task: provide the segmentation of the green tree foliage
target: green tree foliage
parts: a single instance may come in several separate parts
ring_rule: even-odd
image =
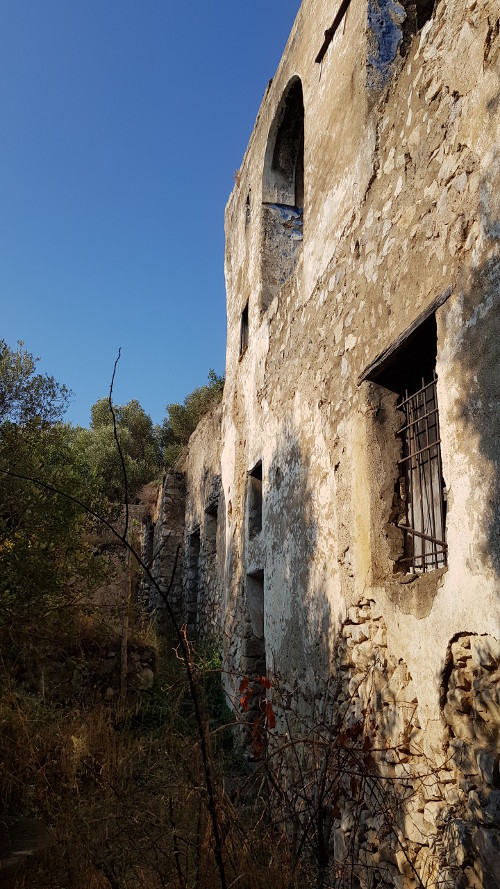
[[[173,403],[166,406],[167,415],[163,424],[162,435],[164,454],[164,460],[167,467],[173,466],[182,454],[191,436],[202,417],[214,406],[221,401],[224,387],[224,376],[220,377],[211,369],[208,376],[209,381],[207,385],[197,388],[185,398],[183,404]]]
[[[0,642],[4,659],[6,650],[21,655],[24,649],[41,654],[50,636],[49,625],[59,609],[74,599],[77,582],[81,586],[95,576],[95,559],[87,536],[85,511],[69,499],[56,496],[46,488],[30,480],[36,478],[95,506],[94,491],[86,485],[84,453],[80,447],[76,430],[60,421],[70,392],[49,376],[36,373],[36,360],[20,346],[15,352],[2,341],[0,345],[0,593]]]
[[[116,422],[117,434],[125,464],[129,495],[133,495],[141,485],[149,482],[159,475],[162,465],[161,428],[154,425],[137,400],[131,400],[128,404],[113,407]],[[107,398],[102,398],[93,405],[91,412],[91,425],[89,430],[79,430],[81,447],[85,450],[89,476],[93,478],[110,501],[124,502],[124,484],[123,469],[117,447],[113,425],[113,419]]]
[[[19,341],[17,350],[12,350],[3,339],[0,339],[0,424],[10,421],[21,426],[36,421],[42,424],[54,422],[61,419],[66,409],[71,393],[65,386],[56,382],[52,376],[35,373],[37,360],[23,348],[23,342]]]

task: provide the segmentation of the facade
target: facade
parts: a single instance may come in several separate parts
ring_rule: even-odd
[[[202,422],[190,444],[187,473],[185,601],[193,634],[221,637],[231,678],[226,679],[228,694],[236,695],[240,676],[266,673],[292,690],[300,684],[313,698],[321,678],[341,668],[350,696],[338,697],[360,713],[369,678],[378,710],[394,717],[385,729],[393,745],[411,735],[414,752],[405,759],[409,773],[421,756],[441,769],[440,796],[420,794],[403,827],[413,847],[411,873],[393,856],[381,885],[435,885],[415,882],[426,866],[443,806],[458,831],[453,855],[445,864],[445,885],[500,886],[498,814],[500,810],[500,607],[499,409],[500,375],[500,3],[496,0],[400,0],[303,0],[276,75],[267,90],[226,210],[227,359],[224,398],[219,412]],[[471,793],[478,797],[481,817],[470,808]]]

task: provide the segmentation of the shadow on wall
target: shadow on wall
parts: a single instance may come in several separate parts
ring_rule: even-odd
[[[484,504],[486,532],[483,545],[478,552],[479,559],[486,564],[490,561],[498,577],[500,577],[500,439],[498,422],[500,403],[500,365],[498,351],[500,340],[500,261],[494,260],[475,272],[468,289],[460,299],[461,325],[456,348],[456,357],[462,376],[461,386],[466,395],[460,407],[460,414],[471,442],[478,441],[480,452],[488,460],[487,477],[480,480],[485,482],[484,490],[488,490],[488,501]]]
[[[267,612],[269,632],[268,644],[272,649],[272,661],[278,672],[292,665],[297,674],[313,671],[324,675],[328,674],[331,655],[332,615],[325,588],[314,569],[316,553],[318,527],[313,505],[316,498],[314,472],[310,455],[301,444],[299,435],[293,423],[285,423],[277,437],[278,447],[270,460],[265,515],[265,533],[270,542],[270,556],[266,568]]]
[[[487,492],[488,502],[484,504],[487,529],[483,552],[478,552],[481,561],[488,563],[488,556],[498,577],[500,577],[500,447],[499,421],[500,395],[500,367],[499,354],[500,332],[500,260],[497,254],[474,271],[451,312],[455,341],[455,359],[462,375],[461,388],[466,394],[460,407],[460,416],[464,424],[471,441],[478,441],[481,454],[488,460],[487,476],[483,489]],[[487,116],[484,124],[491,150],[485,154],[480,183],[480,227],[485,248],[498,254],[498,241],[500,237],[500,151],[495,134],[498,126],[500,100],[498,96],[487,104]],[[462,217],[464,241],[472,223]],[[500,78],[496,78],[500,91]]]
[[[500,883],[500,703],[498,688],[500,676],[500,639],[486,635],[479,636],[462,631],[450,641],[442,683],[442,710],[450,735],[448,755],[461,789],[444,829],[443,842],[447,852],[466,873],[472,869],[479,875],[483,889],[495,889]],[[453,359],[461,376],[460,387],[464,395],[456,410],[465,448],[478,448],[482,457],[481,476],[469,495],[470,508],[482,511],[484,532],[472,553],[481,566],[491,566],[499,580],[500,576],[500,439],[498,422],[500,403],[500,364],[498,350],[500,339],[500,260],[494,255],[473,272],[446,318],[454,345]],[[485,124],[493,147],[485,159],[480,182],[480,224],[483,241],[490,254],[498,253],[498,240],[500,236],[500,153],[494,136],[500,102],[497,98],[487,106],[488,114]],[[467,224],[464,219],[464,240],[467,234]]]

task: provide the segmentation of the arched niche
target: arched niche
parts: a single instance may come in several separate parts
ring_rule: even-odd
[[[299,77],[295,77],[289,82],[278,107],[269,133],[265,156],[263,176],[262,251],[262,269],[261,312],[265,312],[272,300],[292,274],[301,251],[302,240],[304,190],[304,111],[302,85]]]

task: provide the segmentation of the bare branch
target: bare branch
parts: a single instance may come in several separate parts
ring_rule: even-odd
[[[114,437],[121,464],[124,484],[125,519],[125,525],[123,537],[127,538],[129,519],[128,486],[128,481],[125,463],[123,454],[118,435],[116,416],[112,400],[113,389],[117,366],[121,356],[121,346],[118,350],[118,355],[115,361],[110,387],[108,399],[109,409],[112,416]]]

